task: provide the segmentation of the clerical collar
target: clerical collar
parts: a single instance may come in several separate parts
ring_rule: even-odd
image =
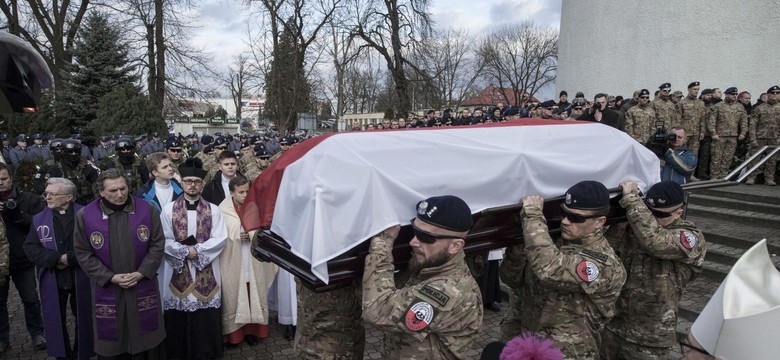
[[[197,199],[193,201],[186,199],[185,198],[186,207],[188,211],[190,210],[194,211],[198,209],[197,208],[200,198]]]

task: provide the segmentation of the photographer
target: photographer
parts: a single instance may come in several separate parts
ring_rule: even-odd
[[[46,342],[43,336],[44,331],[41,314],[41,309],[36,287],[36,277],[34,265],[27,257],[23,249],[23,245],[31,226],[32,215],[41,211],[45,206],[40,196],[19,189],[15,187],[7,164],[0,163],[0,215],[6,227],[10,251],[9,268],[10,278],[14,283],[23,304],[26,324],[26,328],[30,335],[35,348],[41,350],[46,348]],[[7,280],[4,285],[0,286],[0,353],[4,352],[9,346],[9,334],[10,330],[7,303],[10,284]]]
[[[675,126],[671,129],[671,133],[675,134],[675,140],[669,140],[667,149],[664,154],[664,158],[665,162],[661,170],[661,181],[672,181],[681,184],[688,183],[696,167],[698,159],[695,153],[688,150],[687,145],[687,137],[686,130],[681,126]]]
[[[595,94],[593,103],[590,109],[577,118],[577,120],[581,120],[597,122],[616,128],[619,120],[619,113],[607,107],[607,95],[603,93]]]

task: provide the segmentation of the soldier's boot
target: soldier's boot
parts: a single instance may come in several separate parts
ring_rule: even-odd
[[[776,182],[772,179],[767,179],[765,182],[766,185],[771,186],[776,186]]]
[[[752,176],[748,178],[745,183],[747,185],[754,185],[755,183],[755,178],[756,177]]]

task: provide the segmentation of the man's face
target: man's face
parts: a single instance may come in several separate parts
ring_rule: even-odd
[[[572,222],[568,217],[564,218],[561,222],[561,234],[562,238],[569,241],[579,239],[585,235],[593,232],[600,228],[603,225],[605,217],[588,218],[585,221],[581,223]],[[590,211],[569,208],[565,205],[561,206],[568,212],[577,215],[588,216],[592,216],[594,212]]]
[[[666,89],[660,89],[659,92],[658,96],[662,99],[666,100],[669,99],[669,95],[671,90],[668,88],[664,88]]]
[[[63,210],[67,209],[70,204],[74,200],[72,195],[66,193],[64,184],[50,184],[45,188],[44,195],[48,208],[55,210]]]
[[[451,231],[434,226],[425,222],[414,219],[414,225],[419,229],[428,233],[440,235],[452,235],[453,239],[438,239],[432,244],[422,242],[416,236],[411,239],[409,243],[412,249],[412,255],[409,265],[409,269],[413,275],[425,268],[440,266],[447,262],[452,256],[449,250],[455,238],[460,238],[461,235]]]
[[[747,93],[745,93],[739,99],[740,102],[746,105],[749,105],[751,102],[752,98],[751,94]]]
[[[730,103],[736,101],[737,99],[738,94],[736,93],[729,93],[731,94],[726,94],[725,101]]]
[[[269,164],[268,159],[258,157],[256,158],[257,160],[258,166],[259,166],[263,169],[265,169]]]
[[[559,96],[559,101],[562,102],[566,102],[568,98],[569,97],[565,94]]]
[[[43,142],[43,140],[41,139],[34,139],[34,143],[37,145],[41,145]]]
[[[571,116],[575,118],[579,117],[583,113],[583,109],[582,105],[577,105],[572,108],[572,114]]]
[[[192,176],[188,176],[183,178],[181,183],[184,189],[185,194],[191,197],[195,197],[199,195],[202,189],[203,185],[203,179],[196,177]]]
[[[157,178],[164,180],[171,180],[174,176],[175,172],[173,168],[170,160],[166,159],[162,159],[157,166],[155,170],[152,171],[152,175],[153,175]]]
[[[767,99],[764,101],[768,102],[769,100],[777,102],[776,101],[780,100],[780,91],[773,91],[767,94]]]
[[[474,117],[481,117],[483,114],[482,110],[475,110],[474,113]]]
[[[114,205],[120,205],[124,204],[127,200],[129,192],[128,187],[126,181],[124,177],[120,177],[115,179],[106,179],[103,181],[104,189],[99,192],[101,196],[105,199],[110,203]]]
[[[712,95],[710,94],[704,94],[706,95],[702,95],[702,100],[706,102],[710,101],[712,97]]]
[[[247,194],[249,190],[249,184],[245,184],[234,188],[234,191],[231,191],[230,193],[233,200],[236,204],[241,205],[243,204],[246,198]]]
[[[466,110],[463,110],[461,114],[463,118],[464,117],[469,117],[470,115],[470,111]]]
[[[220,161],[220,169],[225,177],[230,178],[236,175],[237,169],[237,162],[235,158],[226,158]]]
[[[696,97],[697,97],[700,90],[700,87],[698,86],[693,86],[695,87],[688,88],[688,95],[695,98]]]
[[[172,160],[176,161],[180,160],[183,156],[183,150],[180,148],[169,148],[167,152],[169,156]]]
[[[594,102],[601,104],[600,107],[601,110],[607,109],[607,101],[606,97],[600,97],[595,99],[594,98]]]
[[[382,123],[384,128],[386,129],[390,127],[391,123],[389,119],[384,119]]]
[[[770,94],[765,93],[760,96],[760,101],[765,102],[769,101],[768,100],[771,96],[771,94]],[[778,93],[780,93],[779,91]]]
[[[720,89],[718,88],[714,88],[711,97],[714,98],[719,99],[722,97],[722,93]]]
[[[391,128],[394,129],[398,129],[399,127],[399,122],[397,120],[393,120],[391,123]]]
[[[253,148],[250,146],[242,148],[241,147],[240,153],[245,156],[250,154],[253,153]]]
[[[649,95],[645,94],[646,95],[640,95],[639,100],[639,105],[644,106],[648,104],[649,102]]]
[[[25,147],[27,146],[26,141],[17,141],[17,145],[20,147]]]
[[[670,131],[676,135],[676,139],[673,143],[673,145],[675,149],[679,148],[684,144],[687,142],[687,136],[685,130],[681,129],[673,129]]]
[[[221,152],[226,150],[227,149],[227,145],[226,144],[222,144],[218,146],[215,146],[214,149],[214,156],[217,157],[219,156]]]
[[[5,192],[11,190],[13,186],[13,179],[10,175],[8,170],[4,169],[0,171],[0,192]]]
[[[442,116],[442,115],[441,111],[437,110],[436,112],[435,110],[434,117],[439,118],[443,117]]]
[[[406,120],[404,118],[400,118],[398,121],[399,127],[403,128],[406,127]]]
[[[653,208],[652,211],[663,213],[669,216],[660,216],[657,214],[653,214],[654,218],[660,226],[665,228],[672,224],[676,220],[681,217],[683,212],[682,205],[672,206],[674,207],[660,208]]]

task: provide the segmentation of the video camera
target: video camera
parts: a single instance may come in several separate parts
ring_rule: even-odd
[[[656,129],[654,133],[650,137],[645,145],[649,149],[655,153],[659,158],[664,158],[664,154],[669,146],[671,141],[672,143],[677,139],[676,134],[668,132],[668,130],[666,129],[663,121],[656,121],[655,125]]]

